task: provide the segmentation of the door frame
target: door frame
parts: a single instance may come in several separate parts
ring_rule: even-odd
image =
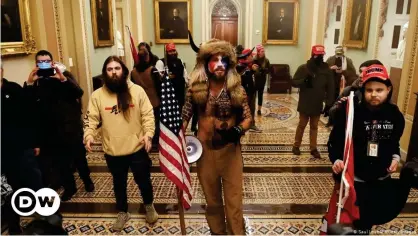
[[[239,16],[234,16],[230,17],[226,17],[230,19],[226,20],[225,18],[225,21],[234,21],[236,22],[238,27],[237,28],[239,27],[239,22],[238,20]],[[223,17],[217,16],[211,16],[211,25],[212,23],[213,25],[213,20],[224,21]],[[237,45],[239,45],[239,34],[237,30]],[[212,33],[214,32],[211,32],[211,38],[213,37]],[[211,26],[210,28],[212,29],[212,25]]]

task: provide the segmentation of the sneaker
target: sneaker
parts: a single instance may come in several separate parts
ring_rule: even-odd
[[[257,115],[261,116],[262,115],[261,110],[258,110],[257,113]]]
[[[77,194],[77,189],[74,190],[64,190],[64,191],[62,195],[60,200],[65,202],[66,201],[72,200],[71,199],[76,192]]]
[[[254,125],[250,127],[250,131],[253,132],[258,132],[259,133],[263,131],[256,126]]]
[[[299,147],[295,147],[295,145],[292,149],[292,153],[295,155],[301,155],[300,148]]]
[[[150,224],[154,224],[159,218],[159,216],[155,209],[153,204],[147,204],[149,205],[145,205],[146,217],[146,222]]]
[[[120,232],[124,227],[126,223],[130,220],[130,213],[128,212],[119,212],[117,216],[117,218],[112,227],[112,230],[116,232]]]
[[[321,156],[318,150],[316,149],[315,149],[310,152],[313,157],[316,158],[321,158]]]

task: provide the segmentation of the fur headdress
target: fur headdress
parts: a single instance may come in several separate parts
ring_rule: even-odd
[[[189,79],[191,87],[193,102],[199,105],[205,105],[208,99],[209,91],[209,83],[206,71],[206,64],[212,55],[220,54],[221,55],[229,58],[229,65],[226,74],[226,85],[228,93],[231,99],[231,104],[234,106],[242,106],[244,95],[241,85],[241,79],[236,70],[237,61],[237,57],[231,44],[225,41],[216,39],[212,39],[202,44],[200,48],[195,45],[189,33],[191,45],[193,49],[197,52],[196,65],[192,72],[189,75]]]

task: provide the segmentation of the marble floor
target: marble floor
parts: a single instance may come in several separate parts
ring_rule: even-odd
[[[301,149],[302,155],[296,156],[291,153],[294,136],[299,117],[297,111],[297,94],[290,94],[271,95],[265,94],[265,101],[261,116],[256,116],[256,124],[264,131],[260,133],[247,133],[242,139],[242,148],[244,164],[244,210],[247,234],[259,235],[263,234],[274,235],[319,234],[321,219],[326,210],[333,185],[330,162],[328,161],[326,144],[330,131],[325,125],[326,119],[321,118],[318,136],[318,148],[322,155],[321,159],[313,159],[309,153],[308,126],[306,130]],[[94,151],[87,156],[92,172],[91,176],[97,188],[94,193],[86,193],[81,180],[77,177],[78,192],[71,201],[62,203],[61,209],[64,213],[64,227],[71,235],[88,234],[112,234],[111,227],[115,214],[115,202],[112,186],[112,179],[104,160],[99,133],[97,136]],[[164,176],[159,169],[158,154],[154,152],[150,154],[152,161],[152,178],[156,208],[161,217],[157,223],[151,226],[145,223],[142,201],[131,174],[129,175],[128,186],[129,210],[133,217],[120,234],[181,234],[176,203],[175,187]],[[418,190],[413,190],[410,194],[406,207],[398,218],[384,225],[374,227],[373,234],[418,234]],[[195,166],[191,166],[192,175],[193,199],[191,209],[185,212],[187,234],[210,234],[204,217],[205,207],[205,200],[197,178]],[[24,219],[23,224],[27,223],[30,219]],[[395,178],[400,174],[394,174]]]

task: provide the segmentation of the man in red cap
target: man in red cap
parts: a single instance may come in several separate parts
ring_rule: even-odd
[[[325,53],[324,46],[320,45],[314,45],[312,49],[311,57],[306,64],[301,65],[297,70],[292,81],[292,86],[300,89],[298,106],[299,118],[299,123],[296,132],[294,145],[292,151],[296,155],[300,155],[300,146],[302,142],[303,133],[308,122],[310,123],[310,153],[316,158],[321,158],[320,154],[317,149],[317,140],[318,124],[323,107],[324,98],[326,98],[326,106],[330,108],[334,100],[334,85],[332,72],[327,64],[324,62],[323,57]]]
[[[173,84],[175,91],[176,97],[179,102],[180,108],[182,108],[185,102],[185,91],[187,79],[187,73],[186,69],[182,60],[178,58],[178,53],[176,47],[174,43],[170,43],[165,46],[166,52],[165,58],[160,59],[155,66],[162,76],[164,75],[166,65],[168,68],[169,77]],[[166,63],[164,62],[166,58]]]
[[[369,233],[376,219],[387,214],[392,206],[387,206],[387,202],[391,201],[396,205],[394,197],[387,197],[394,195],[389,191],[396,191],[396,189],[391,189],[388,191],[386,186],[390,186],[391,178],[390,174],[396,171],[400,160],[400,139],[403,133],[405,122],[404,118],[398,107],[390,102],[392,94],[392,85],[385,67],[381,65],[374,64],[366,68],[362,73],[362,77],[361,81],[363,85],[360,89],[362,96],[361,101],[355,98],[354,107],[353,139],[354,153],[354,161],[355,187],[357,199],[356,201],[360,211],[360,219],[354,222],[355,228],[365,233]],[[337,175],[341,173],[344,167],[343,158],[345,139],[346,115],[346,100],[340,105],[335,112],[335,116],[334,125],[329,138],[328,145],[329,157],[333,165],[333,172]]]

